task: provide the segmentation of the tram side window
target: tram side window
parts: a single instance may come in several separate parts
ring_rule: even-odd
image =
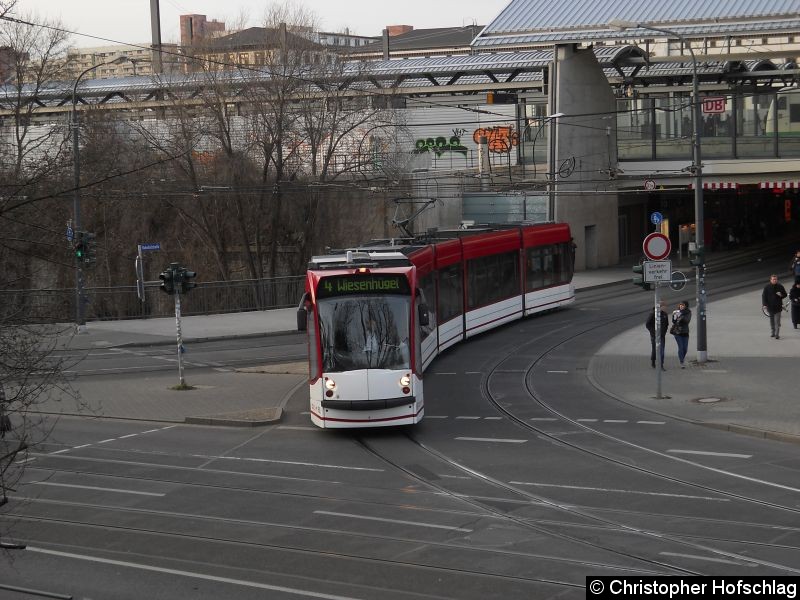
[[[312,378],[316,378],[319,371],[318,346],[316,336],[316,321],[317,317],[315,309],[309,309],[307,312],[307,331],[309,366],[309,373]]]
[[[462,314],[463,294],[463,288],[461,266],[459,263],[440,269],[439,272],[438,322],[442,323]]]
[[[528,248],[526,260],[526,291],[530,292],[536,289],[543,287],[543,280],[544,278],[542,262],[542,251],[538,248]]]
[[[468,274],[468,282],[467,305],[471,309],[493,303],[520,293],[519,276],[518,251],[513,251],[505,253],[469,260],[467,264]]]
[[[542,276],[543,274],[542,282],[544,287],[551,286],[556,283],[558,274],[554,272],[554,255],[553,257],[554,248],[552,247],[542,248]]]
[[[436,303],[434,274],[432,273],[420,279],[419,286],[421,293],[421,300],[428,308],[429,325],[420,327],[421,337],[423,339],[427,338],[437,327],[435,309]]]
[[[561,243],[556,246],[556,251],[553,256],[554,258],[554,265],[555,283],[569,283],[572,278],[572,267],[573,263],[571,254],[572,250],[568,243]]]

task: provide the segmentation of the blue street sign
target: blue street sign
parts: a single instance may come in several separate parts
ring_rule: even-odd
[[[160,250],[160,243],[156,242],[157,243],[149,243],[141,244],[141,250],[144,251],[151,251]]]
[[[653,212],[650,219],[652,224],[657,225],[661,224],[663,220],[663,215],[659,212]]]
[[[69,242],[72,242],[74,235],[74,231],[69,225],[66,230],[66,237]]]

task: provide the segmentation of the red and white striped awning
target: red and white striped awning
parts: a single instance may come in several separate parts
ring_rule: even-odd
[[[759,187],[762,189],[796,189],[800,188],[800,181],[794,180],[787,180],[785,181],[764,181],[760,182]]]
[[[708,180],[703,182],[703,189],[717,190],[728,189],[735,189],[739,187],[739,183],[730,181],[718,181]],[[689,183],[689,189],[694,189],[694,183]]]

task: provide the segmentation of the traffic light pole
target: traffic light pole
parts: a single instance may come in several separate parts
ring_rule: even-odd
[[[662,364],[661,359],[663,350],[661,340],[660,296],[659,291],[660,286],[657,281],[654,286],[654,321],[655,343],[655,353],[657,381],[657,388],[656,399],[661,399],[665,396],[662,395]]]
[[[73,102],[72,120],[73,158],[73,174],[74,180],[73,203],[73,227],[76,234],[81,230],[81,209],[80,186],[79,140],[79,133],[74,100]],[[87,333],[84,308],[83,295],[83,268],[81,260],[75,260],[76,276],[75,280],[76,304],[76,333]]]
[[[183,351],[181,327],[181,311],[180,292],[177,286],[174,293],[177,340],[177,357],[179,377],[179,387],[186,387],[183,371],[182,358]]]

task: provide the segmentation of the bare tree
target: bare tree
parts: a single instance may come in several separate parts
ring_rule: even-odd
[[[53,354],[60,332],[31,325],[43,316],[37,311],[36,294],[30,289],[35,281],[43,287],[58,279],[64,265],[64,248],[53,241],[56,224],[63,214],[55,199],[63,188],[61,177],[69,163],[65,144],[66,132],[62,127],[36,124],[35,115],[38,94],[60,73],[59,59],[66,46],[66,37],[60,30],[37,26],[27,21],[4,18],[0,23],[0,47],[4,47],[8,69],[0,107],[8,117],[0,131],[0,225],[4,232],[0,249],[0,504],[5,504],[24,468],[20,457],[49,433],[37,414],[37,409],[52,396],[71,391],[63,376],[63,363]],[[15,1],[0,1],[0,16],[7,17]]]

